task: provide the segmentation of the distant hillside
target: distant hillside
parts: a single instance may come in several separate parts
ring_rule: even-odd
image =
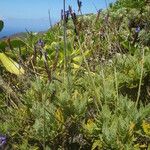
[[[12,40],[13,38],[22,38],[22,37],[26,37],[27,32],[20,32],[20,33],[13,34],[9,36],[4,36],[4,37],[0,38],[0,40],[5,40],[5,39],[11,38]],[[38,35],[46,33],[46,31],[40,31],[40,32],[37,32]],[[36,32],[35,33],[36,33]]]
[[[3,36],[8,36],[24,32],[26,32],[26,28],[29,31],[37,32],[42,31],[44,31],[48,29],[50,25],[49,24],[49,20],[47,19],[23,19],[9,18],[8,20],[8,18],[3,20],[4,22],[4,28],[1,32],[0,34],[0,38],[5,37]],[[52,19],[52,22],[54,25],[57,20],[53,18]]]
[[[5,36],[1,38],[0,39],[0,40],[4,40],[8,38],[10,38],[21,37],[25,36],[26,33],[22,32],[21,33],[17,33],[9,36]]]

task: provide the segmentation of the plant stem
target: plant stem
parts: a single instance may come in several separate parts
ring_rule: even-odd
[[[142,55],[141,68],[141,74],[140,78],[138,91],[137,98],[136,102],[135,107],[137,107],[139,102],[141,90],[142,81],[144,69],[144,58],[145,52],[144,47],[142,51]]]
[[[42,99],[43,103],[43,115],[44,113],[43,120],[43,149],[45,150],[46,148],[45,142],[46,140],[45,134],[46,126],[46,118],[45,105],[45,101],[46,99],[44,95],[42,97],[43,101]]]
[[[108,5],[107,0],[105,0],[106,9],[107,7],[108,9]]]
[[[96,99],[94,102],[95,102],[95,105],[98,111],[99,113],[100,111],[100,110],[102,107],[102,102],[100,100],[99,95],[96,88],[93,78],[92,78],[90,69],[88,65],[88,63],[85,57],[81,44],[78,38],[78,41],[81,53],[85,64],[88,72],[89,78],[90,76],[91,83],[93,87]],[[99,107],[100,105],[100,109]]]
[[[64,14],[63,20],[64,32],[63,36],[64,44],[64,68],[65,74],[64,75],[67,75],[67,82],[68,88],[68,92],[70,92],[70,85],[69,74],[68,70],[69,72],[68,68],[69,70],[68,63],[69,59],[68,61],[67,48],[67,42],[66,29],[67,31],[66,22],[66,0],[63,0],[63,16]],[[65,80],[65,76],[64,77]]]
[[[66,13],[65,15],[66,7],[66,0],[63,0],[63,11],[64,15],[63,20],[64,32],[63,36],[64,44],[64,65],[65,71],[67,68],[67,57],[66,48],[67,44],[66,33]]]
[[[116,95],[116,102],[117,100],[116,105],[116,109],[118,104],[119,98],[118,87],[117,74],[116,66],[114,66],[114,71],[115,81]]]
[[[101,67],[99,68],[101,68],[101,72],[100,73],[102,77],[102,80],[103,92],[104,103],[106,104],[106,92],[105,81],[105,77],[103,67],[101,63]]]
[[[50,10],[48,10],[49,18],[50,27],[52,28],[52,23]]]

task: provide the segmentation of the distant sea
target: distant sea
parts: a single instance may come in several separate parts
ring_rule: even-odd
[[[7,36],[9,36],[17,33],[26,32],[26,30],[36,32],[45,31],[49,29],[50,27],[49,20],[47,19],[3,19],[4,23],[4,27],[2,31],[0,33],[0,38]],[[53,24],[56,23],[56,20],[52,19],[54,20],[52,20]]]

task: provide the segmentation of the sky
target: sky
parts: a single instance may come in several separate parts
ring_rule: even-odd
[[[32,19],[47,18],[48,16],[48,11],[50,8],[52,18],[59,18],[60,16],[60,10],[62,9],[63,5],[63,0],[0,0],[0,17],[5,18]],[[83,12],[83,13],[96,12],[95,6],[98,8],[96,9],[104,8],[106,7],[106,3],[112,2],[115,0],[82,0],[83,6],[82,8]],[[66,0],[67,5],[72,5],[73,7],[73,9],[77,10],[77,0]]]
[[[63,7],[63,0],[0,0],[0,20],[1,18],[4,20],[5,26],[4,30],[0,33],[0,37],[5,36],[7,31],[7,35],[10,34],[23,31],[25,30],[25,28],[37,31],[38,30],[44,30],[48,28],[49,26],[48,14],[48,10],[50,10],[52,23],[56,23],[60,18],[60,14],[61,10]],[[106,6],[110,3],[116,1],[114,0],[82,0],[82,5],[83,3],[82,9],[82,13],[96,13],[97,10],[102,8],[106,8]],[[78,7],[77,4],[77,0],[66,0],[66,6],[71,5],[73,9],[73,10],[77,11]]]

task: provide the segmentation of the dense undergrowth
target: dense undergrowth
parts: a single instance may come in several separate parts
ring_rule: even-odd
[[[27,150],[80,150],[146,150],[150,149],[150,51],[150,10],[149,1],[143,0],[118,0],[115,4],[111,4],[107,10],[99,11],[97,15],[92,14],[76,16],[70,7],[66,14],[71,16],[65,16],[66,31],[62,20],[43,35],[37,35],[33,33],[27,33],[27,37],[20,39],[10,39],[0,42],[0,58],[1,62],[0,71],[0,134],[0,146],[2,149]],[[66,41],[62,40],[65,38],[65,30],[66,32]],[[82,14],[82,9],[78,11]],[[66,46],[66,52],[63,51]]]

